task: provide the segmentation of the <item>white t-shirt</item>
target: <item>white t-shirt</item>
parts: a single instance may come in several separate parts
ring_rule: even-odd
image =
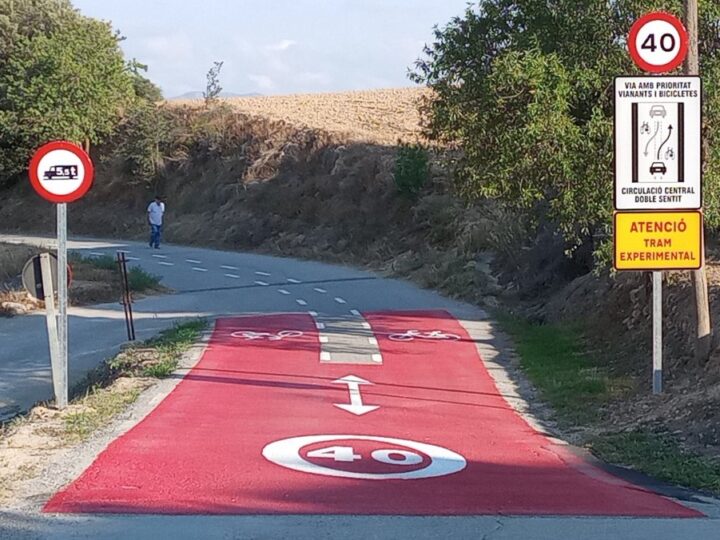
[[[163,222],[163,215],[165,211],[165,205],[163,202],[157,203],[156,201],[152,201],[148,207],[148,212],[149,220],[150,224],[160,226]]]

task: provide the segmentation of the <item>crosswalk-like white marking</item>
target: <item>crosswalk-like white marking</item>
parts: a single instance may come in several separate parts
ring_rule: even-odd
[[[320,355],[321,362],[322,361],[328,362],[331,361],[331,355],[329,352],[323,351],[322,351]]]
[[[272,275],[269,273],[258,271],[256,271],[255,274],[259,276],[261,276],[268,277]]]
[[[198,272],[208,272],[208,270],[204,268],[193,267],[192,270]]]
[[[324,343],[324,344],[329,342],[329,340],[328,336],[319,336],[319,339],[320,343]]]
[[[185,261],[191,264],[202,264],[202,261],[197,260],[193,259],[185,259]]]
[[[292,294],[288,291],[283,289],[279,289],[277,292],[284,295],[289,295]]]
[[[357,310],[352,309],[350,313],[355,316],[358,317],[362,316],[361,315],[361,313]]]
[[[340,297],[337,297],[336,296],[335,301],[340,304],[345,304],[347,303],[344,299]]]
[[[316,328],[319,330],[321,330],[325,329],[325,324],[320,322],[317,322],[316,324]]]
[[[327,293],[327,291],[321,288],[314,288],[315,291],[319,293],[323,294]]]
[[[221,265],[220,267],[221,269],[230,270],[239,270],[239,268],[234,266],[225,265]]]
[[[157,263],[160,265],[167,266],[174,266],[174,263],[163,262],[161,261]]]
[[[294,284],[300,284],[303,282],[292,278],[288,278],[287,281]]]
[[[380,354],[373,354],[372,356],[372,360],[377,363],[382,363],[383,361],[382,355]]]
[[[234,279],[241,279],[241,277],[237,275],[233,274],[225,274],[225,276]]]
[[[296,301],[299,305],[303,306],[307,306],[307,302],[304,300],[300,299],[296,299]]]
[[[269,286],[269,284],[265,282],[261,281],[255,281],[255,284],[262,286]]]

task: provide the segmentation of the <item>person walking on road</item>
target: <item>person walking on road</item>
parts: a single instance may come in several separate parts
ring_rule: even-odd
[[[165,203],[162,201],[160,196],[156,196],[153,202],[150,203],[147,210],[148,220],[151,230],[150,240],[149,244],[151,248],[159,249],[160,245],[165,207]]]

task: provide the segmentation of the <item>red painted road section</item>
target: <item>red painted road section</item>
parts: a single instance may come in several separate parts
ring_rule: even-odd
[[[379,342],[385,363],[381,365],[336,365],[319,363],[320,344],[313,319],[305,315],[282,315],[220,320],[208,350],[196,367],[146,419],[110,445],[81,477],[47,503],[46,512],[94,513],[101,512],[187,514],[325,514],[479,515],[484,514],[696,517],[700,514],[593,468],[530,428],[504,401],[479,358],[474,344],[453,317],[443,312],[365,314]],[[375,384],[360,386],[362,403],[380,408],[358,417],[333,405],[350,403],[349,387],[332,381],[352,374]],[[263,450],[271,443],[299,436],[343,436],[341,440],[315,440],[300,447],[295,458],[284,448],[265,450],[288,462],[283,467],[263,457]],[[463,339],[455,341],[419,339],[393,342],[388,336],[411,330],[454,334]],[[412,479],[377,479],[377,475],[423,474],[433,469],[462,469],[446,476]],[[247,339],[248,331],[275,335],[284,330],[302,331],[304,335],[280,340]],[[336,477],[327,474],[365,475],[375,479]],[[310,467],[324,474],[297,471],[296,467]]]

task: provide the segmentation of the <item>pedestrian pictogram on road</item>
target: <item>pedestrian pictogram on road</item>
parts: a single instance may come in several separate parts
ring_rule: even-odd
[[[663,210],[700,209],[702,205],[701,164],[701,104],[702,85],[699,77],[618,77],[615,82],[615,205],[617,210]]]
[[[671,71],[679,67],[683,62],[688,54],[689,42],[688,34],[683,24],[677,17],[665,12],[656,12],[645,15],[632,26],[628,41],[628,46],[630,54],[635,63],[644,71],[652,73],[663,73]]]

